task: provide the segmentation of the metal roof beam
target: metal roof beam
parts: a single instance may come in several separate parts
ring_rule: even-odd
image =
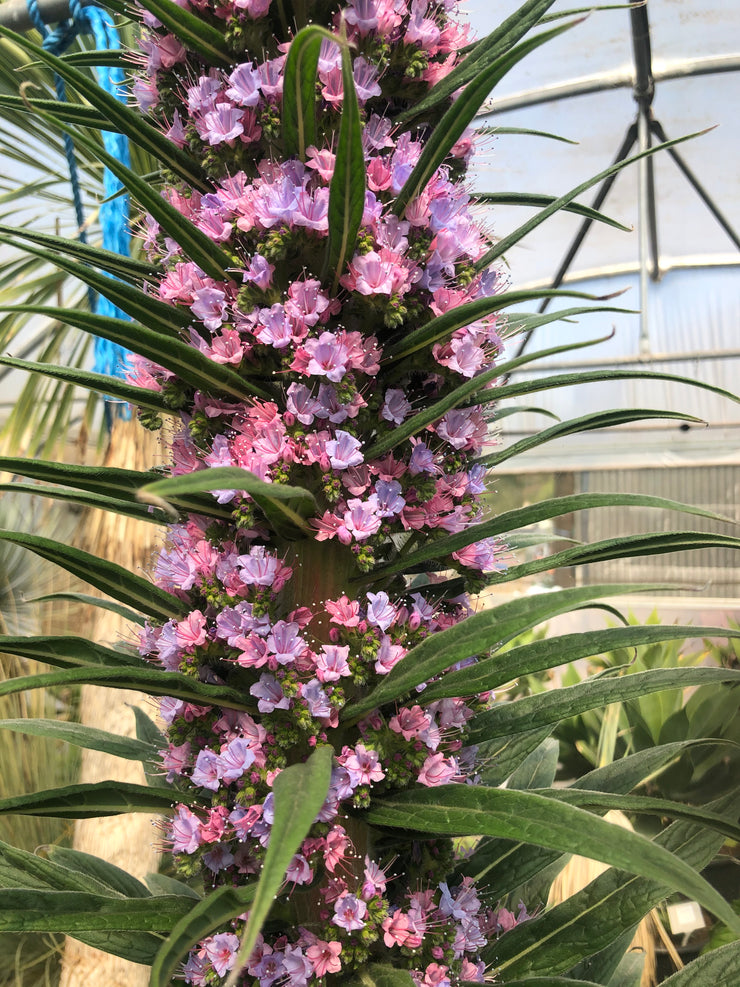
[[[620,69],[594,74],[517,93],[485,102],[479,115],[481,117],[572,97],[623,88],[633,89],[635,85],[635,73],[632,65]],[[652,77],[655,83],[662,81],[709,74],[740,71],[740,52],[723,55],[700,57],[660,62],[653,65]]]

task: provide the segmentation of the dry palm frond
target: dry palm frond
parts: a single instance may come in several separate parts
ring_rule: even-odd
[[[658,939],[666,949],[677,970],[684,965],[660,920],[657,909],[653,909],[640,923],[636,930],[630,949],[641,951],[645,958],[640,987],[654,987],[657,983],[656,958],[656,947]],[[607,865],[584,857],[574,856],[556,878],[551,887],[547,905],[560,904],[580,891],[597,877],[608,869]],[[609,811],[606,816],[607,821],[627,829],[632,829],[630,822],[623,813],[616,811]]]

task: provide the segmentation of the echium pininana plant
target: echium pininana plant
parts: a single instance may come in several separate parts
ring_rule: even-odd
[[[341,982],[373,957],[407,969],[423,987],[483,979],[479,950],[515,918],[487,906],[469,878],[447,884],[455,860],[450,839],[377,845],[362,817],[374,795],[412,787],[476,783],[475,749],[466,745],[466,723],[488,700],[487,694],[424,702],[423,686],[348,725],[339,719],[346,702],[371,690],[415,644],[465,618],[482,575],[503,565],[503,547],[490,537],[451,553],[447,567],[460,575],[444,582],[377,575],[406,552],[478,522],[486,470],[475,462],[489,434],[481,406],[446,407],[423,428],[398,440],[403,423],[492,367],[502,345],[496,316],[488,316],[404,353],[404,339],[437,316],[497,291],[499,275],[474,267],[488,245],[471,212],[465,174],[474,139],[466,131],[424,184],[408,193],[407,181],[420,160],[426,127],[407,130],[396,118],[454,68],[468,37],[454,1],[359,0],[345,5],[311,3],[311,20],[327,30],[308,34],[317,55],[310,140],[290,143],[281,124],[292,37],[270,0],[193,4],[209,22],[223,22],[227,37],[242,53],[237,64],[214,70],[146,14],[145,66],[134,87],[140,105],[178,146],[201,158],[212,187],[207,193],[174,181],[164,193],[170,202],[234,261],[220,278],[206,272],[149,217],[145,228],[148,255],[166,268],[155,295],[189,314],[191,347],[260,388],[249,401],[191,389],[184,380],[139,357],[130,379],[163,394],[182,423],[172,443],[172,475],[239,466],[267,483],[310,490],[314,502],[280,529],[246,490],[214,490],[223,519],[194,514],[172,526],[155,568],[157,585],[187,600],[187,617],[147,626],[140,653],[167,669],[238,687],[254,706],[242,711],[164,699],[160,711],[169,735],[163,761],[168,780],[208,798],[209,805],[178,804],[164,840],[182,874],[203,873],[206,886],[238,884],[259,873],[272,832],[274,780],[287,765],[303,762],[317,746],[332,745],[334,756],[329,792],[287,871],[278,916],[268,923],[238,983],[303,985]],[[218,983],[236,963],[244,915],[193,948],[183,970],[187,983]],[[344,189],[333,182],[350,155],[339,133],[352,111],[361,123],[361,157]],[[330,225],[332,209],[343,216],[345,241],[338,249]],[[360,203],[353,229],[351,199]]]

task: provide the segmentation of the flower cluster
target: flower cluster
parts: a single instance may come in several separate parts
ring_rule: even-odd
[[[385,848],[361,819],[372,798],[404,788],[475,782],[475,751],[466,745],[466,724],[488,696],[425,700],[424,685],[347,727],[341,711],[381,681],[415,645],[469,615],[468,592],[503,565],[503,547],[488,538],[445,552],[446,536],[466,531],[480,519],[485,470],[476,461],[488,436],[482,406],[455,400],[455,390],[494,366],[501,344],[495,316],[488,316],[404,351],[403,339],[438,316],[500,290],[500,278],[475,267],[487,247],[462,179],[473,141],[465,135],[399,215],[392,208],[422,154],[426,134],[446,105],[427,114],[423,125],[407,130],[393,121],[456,66],[467,37],[452,0],[355,0],[341,8],[313,2],[310,13],[336,34],[321,43],[316,79],[317,137],[302,158],[285,156],[280,122],[284,73],[292,36],[268,0],[191,1],[182,5],[222,29],[235,59],[232,68],[213,68],[145,14],[144,69],[133,87],[140,106],[179,148],[195,153],[208,175],[208,191],[171,182],[165,193],[170,203],[233,260],[222,280],[207,274],[148,216],[143,231],[147,250],[164,272],[151,290],[189,318],[188,342],[202,355],[238,375],[253,398],[201,390],[147,359],[134,358],[130,380],[161,393],[181,422],[172,444],[172,475],[239,466],[269,484],[303,488],[305,499],[283,524],[248,490],[223,489],[171,528],[155,569],[156,583],[185,602],[186,617],[146,626],[139,652],[162,667],[235,690],[244,700],[232,708],[167,699],[160,704],[169,742],[161,757],[168,781],[198,798],[178,804],[165,837],[183,875],[203,874],[207,884],[239,884],[258,874],[273,827],[273,781],[287,765],[304,760],[317,745],[333,746],[334,766],[325,803],[288,869],[282,904],[249,960],[241,982],[252,985],[336,983],[369,959],[390,956],[422,987],[447,987],[453,978],[482,981],[481,947],[504,927],[502,916],[484,907],[470,880],[447,881],[455,862],[450,840],[399,841]],[[345,98],[340,45],[351,44],[354,87],[360,109],[367,182],[361,226],[345,266],[333,272],[326,265],[337,134]],[[234,963],[244,916],[193,949],[183,972],[188,983],[210,985],[226,975]],[[398,574],[398,561],[429,541],[440,543],[440,557],[411,583]]]

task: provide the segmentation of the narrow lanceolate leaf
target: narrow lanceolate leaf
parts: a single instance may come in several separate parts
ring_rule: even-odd
[[[719,395],[736,403],[740,403],[740,397],[727,390],[701,380],[677,375],[651,371],[627,370],[606,370],[585,371],[569,374],[560,374],[520,381],[476,394],[471,403],[484,403],[560,387],[578,386],[587,383],[628,379],[640,379],[669,381],[703,389]]]
[[[190,50],[196,52],[213,65],[228,69],[234,66],[235,56],[225,44],[223,29],[210,24],[202,18],[181,7],[172,0],[146,0],[140,5],[152,14]]]
[[[344,45],[342,49],[342,68],[343,92],[342,111],[334,170],[330,185],[328,212],[328,235],[326,273],[334,279],[335,287],[344,272],[346,263],[353,255],[365,205],[366,180],[364,154],[362,143],[362,126],[353,75],[351,55],[348,46]]]
[[[187,608],[182,600],[156,586],[148,580],[131,572],[117,564],[51,539],[26,533],[0,530],[0,540],[23,547],[69,571],[74,575],[127,606],[131,606],[155,618],[166,620],[185,613]]]
[[[631,929],[654,907],[664,900],[669,889],[664,881],[626,875],[619,871],[609,870],[568,900],[517,928],[485,951],[485,959],[492,960],[494,951],[497,968],[506,978],[535,976],[569,971],[582,959],[605,948],[623,933]],[[659,834],[655,841],[697,870],[701,869],[712,859],[722,842],[722,837],[702,827],[684,822],[673,823]],[[731,800],[723,800],[710,806],[720,811],[732,811]],[[737,812],[737,797],[733,810]]]
[[[310,534],[311,530],[304,519],[317,508],[313,493],[305,489],[282,484],[265,482],[249,471],[236,467],[214,467],[184,475],[156,481],[141,488],[136,495],[142,502],[170,510],[169,501],[175,502],[185,494],[199,493],[221,489],[245,490],[262,510],[279,534],[290,534],[282,526],[289,526],[299,534]]]
[[[637,161],[650,155],[701,135],[705,131],[701,131],[671,141],[663,142],[609,167],[564,195],[554,200],[547,206],[511,233],[497,241],[474,265],[476,271],[482,271],[497,259],[503,256],[534,229],[555,213],[560,211],[584,192]]]
[[[578,141],[553,133],[529,128],[511,127],[484,126],[482,127],[476,127],[476,133],[480,135],[494,136],[503,135],[511,135],[516,136],[520,135],[541,137],[573,145],[577,145]]]
[[[0,814],[18,814],[71,819],[92,818],[136,812],[170,812],[175,801],[197,806],[198,800],[193,793],[178,792],[174,787],[157,787],[121,782],[100,782],[102,783],[74,785],[0,800]]]
[[[119,377],[82,370],[76,368],[11,358],[0,356],[0,364],[33,373],[38,373],[44,376],[103,394],[119,401],[164,414],[170,413],[170,410],[157,392],[129,384]]]
[[[686,668],[656,669],[617,676],[587,679],[577,685],[499,705],[486,714],[485,725],[491,737],[502,736],[554,723],[579,713],[615,702],[623,702],[660,691],[727,682],[740,682],[740,671],[729,669],[699,667]]]
[[[592,294],[562,289],[516,290],[478,299],[452,308],[443,314],[432,319],[420,328],[409,333],[397,342],[386,348],[383,361],[393,362],[400,360],[418,351],[450,337],[455,330],[468,326],[475,322],[515,304],[529,302],[544,298],[582,298],[591,301],[603,300]],[[558,321],[569,317],[607,309],[590,307],[548,313],[538,317],[546,322]],[[515,326],[517,330],[522,326],[517,314]],[[631,311],[622,309],[608,309],[617,312]]]
[[[324,802],[329,787],[334,750],[328,746],[319,746],[304,764],[293,764],[279,774],[273,785],[274,801],[274,819],[267,851],[237,959],[225,987],[233,987],[238,982],[241,969],[250,956],[262,927],[269,914],[275,897],[284,883],[286,872],[294,855],[309,831]]]
[[[11,679],[0,682],[0,696],[36,689],[86,684],[97,685],[111,689],[136,690],[154,696],[167,696],[204,706],[220,704],[232,708],[254,712],[257,704],[247,700],[244,692],[226,686],[204,683],[185,675],[149,667],[136,668],[130,667],[116,669],[85,666],[68,668],[55,672]]]
[[[266,391],[241,376],[228,366],[214,362],[194,347],[178,339],[167,337],[142,325],[77,309],[67,309],[56,307],[0,306],[0,311],[35,313],[76,327],[84,331],[110,340],[134,351],[171,371],[192,387],[213,393],[224,391],[229,395],[243,400],[252,396],[269,397]]]
[[[630,625],[630,626],[563,635],[532,642],[514,649],[482,659],[475,664],[462,670],[449,672],[439,680],[428,685],[424,695],[425,701],[464,695],[470,695],[496,689],[520,677],[584,658],[607,653],[618,649],[649,645],[670,640],[685,640],[694,637],[711,637],[740,636],[740,632],[716,627],[697,628],[690,625]]]
[[[551,441],[571,435],[615,426],[635,421],[644,421],[649,419],[680,420],[703,424],[703,420],[685,413],[652,409],[630,408],[608,410],[564,421],[523,439],[498,452],[484,457],[485,465],[492,467],[531,449]]]
[[[0,234],[0,242],[49,262],[64,272],[77,278],[105,297],[133,319],[157,333],[159,339],[178,335],[182,329],[193,321],[191,314],[161,301],[133,286],[105,275],[91,267],[60,255],[49,249],[32,246]]]
[[[560,613],[567,612],[600,597],[616,595],[625,590],[625,585],[613,584],[566,589],[535,597],[523,597],[476,614],[448,629],[429,636],[409,651],[366,697],[348,703],[343,712],[342,719],[354,721],[384,703],[393,701],[442,672],[457,662],[481,654],[505,642],[514,636]],[[638,591],[657,587],[631,586],[630,591]]]
[[[568,804],[601,812],[616,809],[624,812],[649,814],[674,819],[693,821],[712,829],[734,841],[740,840],[740,826],[728,819],[704,808],[687,805],[669,800],[636,795],[616,795],[582,789],[559,789],[543,788],[538,791],[533,788],[536,793]]]
[[[1,635],[0,640],[0,652],[13,654],[28,658],[61,668],[73,668],[88,666],[121,669],[142,666],[142,659],[137,655],[112,649],[80,637],[69,635]]]
[[[547,206],[557,198],[555,196],[540,194],[504,192],[475,192],[472,197],[473,201],[480,205],[506,205],[523,206],[533,208],[542,208]],[[631,227],[625,225],[588,206],[577,203],[570,203],[561,211],[569,212],[607,225],[625,231],[630,231]]]
[[[318,25],[311,25],[301,29],[291,43],[284,70],[282,114],[282,134],[286,157],[296,157],[305,162],[307,147],[316,144],[316,83],[319,55],[322,41],[326,39],[338,44],[337,37]]]
[[[257,882],[239,887],[223,886],[205,897],[174,925],[168,937],[157,953],[151,965],[149,987],[169,987],[178,968],[191,946],[226,925],[231,919],[247,910],[254,898]]]
[[[476,767],[483,784],[492,787],[503,784],[516,769],[521,765],[528,755],[538,747],[552,733],[552,728],[547,727],[503,739],[499,738],[488,743],[483,737],[483,743],[479,745],[479,755],[476,762]]]
[[[28,96],[23,97],[3,94],[0,97],[0,108],[18,112],[33,113],[38,110],[72,125],[87,127],[97,131],[108,129],[113,132],[117,132],[118,128],[114,126],[100,113],[92,107],[80,104],[44,99],[39,99]]]
[[[564,352],[569,352],[603,342],[605,337],[599,339],[592,339],[576,344],[564,345],[523,355],[502,363],[465,382],[439,400],[431,403],[422,411],[408,418],[376,442],[364,452],[366,460],[379,457],[397,446],[403,441],[440,419],[449,411],[455,408],[472,404],[482,388],[527,363]],[[604,312],[606,308],[598,310]]]
[[[371,578],[383,578],[433,560],[441,560],[469,545],[486,538],[504,536],[509,532],[549,519],[578,511],[610,507],[647,507],[681,512],[707,517],[719,521],[727,521],[723,517],[694,506],[662,498],[636,494],[586,493],[551,499],[506,512],[491,520],[471,527],[455,534],[434,540],[423,548],[404,556],[403,560],[380,567],[373,571]],[[567,550],[576,557],[578,553],[584,553],[592,561],[590,549],[594,547],[586,545]],[[505,581],[512,570],[489,579]],[[551,561],[564,553],[548,557]],[[560,565],[579,563],[562,561]],[[552,568],[554,564],[541,567],[545,569]],[[533,564],[537,565],[542,560],[535,560]],[[523,566],[515,566],[515,570],[520,570]],[[605,553],[600,558],[609,558]]]
[[[40,853],[30,853],[0,841],[0,888],[32,888],[90,892],[104,894],[110,897],[149,897],[150,893],[145,885],[119,868],[100,859],[81,852],[52,845],[46,848],[49,860]]]
[[[103,164],[121,183],[142,208],[146,209],[161,227],[162,232],[173,238],[186,256],[200,267],[205,273],[218,280],[230,280],[228,270],[234,265],[233,259],[218,246],[204,233],[165,199],[160,193],[134,171],[102,148],[100,144],[82,132],[58,120],[56,126]]]
[[[0,720],[0,729],[10,730],[30,735],[47,737],[65,742],[78,747],[105,752],[128,760],[143,761],[151,760],[157,756],[157,749],[134,738],[117,735],[103,730],[65,721],[21,718]]]
[[[164,134],[149,123],[139,111],[121,101],[96,83],[92,76],[77,68],[68,61],[30,42],[25,36],[0,27],[0,35],[8,38],[49,66],[78,92],[105,120],[101,128],[94,124],[94,129],[108,129],[107,123],[112,124],[111,129],[123,134],[188,183],[206,191],[203,173],[197,161],[170,141]],[[193,16],[176,7],[182,18]],[[35,107],[44,112],[39,105],[42,101],[38,100]],[[83,122],[84,127],[92,125]]]
[[[129,608],[108,600],[87,594],[71,592],[58,592],[27,599],[29,604],[35,603],[65,601],[88,606],[94,606],[115,613],[124,619],[140,625],[144,624],[146,619],[143,615]]]
[[[70,848],[52,844],[46,851],[51,862],[64,868],[69,873],[79,875],[82,880],[92,880],[104,888],[107,895],[120,895],[129,898],[146,898],[152,896],[149,888],[128,872],[99,857]],[[57,890],[69,889],[63,882],[52,884]]]
[[[480,842],[471,856],[460,862],[456,868],[454,882],[467,875],[477,882],[493,883],[501,895],[508,894],[547,867],[558,861],[560,854],[556,851],[533,847],[524,843],[497,839],[488,839]],[[691,743],[687,742],[663,745],[636,753],[588,773],[573,784],[572,789],[590,788],[604,792],[625,794],[644,782],[651,775],[679,756]],[[506,774],[496,774],[497,763],[493,762],[490,779],[486,776],[483,783],[491,787],[499,785],[508,778]],[[493,760],[496,756],[496,741],[483,743],[479,749],[482,759]],[[537,735],[537,730],[498,742],[509,744]],[[551,730],[548,726],[539,730]]]
[[[572,25],[560,25],[520,44],[483,69],[479,64],[472,79],[444,115],[426,141],[418,162],[393,203],[392,212],[401,218],[407,206],[424,189],[437,169],[442,163],[473,119],[493,88],[523,57],[568,29]]]
[[[482,70],[508,51],[532,28],[539,24],[545,11],[552,5],[553,0],[527,0],[519,9],[499,25],[495,30],[472,46],[467,58],[448,75],[434,86],[420,101],[397,117],[396,122],[401,123],[423,113],[451,97],[453,93],[469,82]]]
[[[408,971],[383,964],[370,963],[364,966],[358,974],[345,982],[344,987],[414,987],[415,982]]]
[[[740,941],[736,941],[712,950],[702,955],[664,981],[661,987],[735,987],[740,981]]]
[[[0,234],[17,237],[48,249],[56,254],[61,253],[106,272],[133,284],[138,284],[144,281],[153,281],[159,273],[155,265],[124,256],[102,248],[84,243],[79,240],[42,232],[0,224]]]
[[[709,533],[686,531],[660,532],[604,540],[587,545],[566,549],[561,552],[510,568],[506,572],[494,574],[488,577],[489,584],[503,583],[539,572],[562,567],[589,564],[621,558],[664,554],[673,552],[711,548],[740,549],[740,539],[734,537]]]
[[[691,868],[660,846],[632,832],[611,824],[592,814],[533,793],[462,785],[449,785],[431,789],[405,791],[386,798],[378,797],[363,817],[369,824],[419,832],[463,836],[486,835],[526,842],[567,853],[573,853],[599,860],[629,872],[668,884],[700,903],[732,928],[740,931],[740,919],[719,893]]]
[[[0,906],[0,932],[53,932],[74,935],[79,932],[98,931],[120,931],[168,932],[192,906],[192,897],[164,895],[154,897],[129,899],[108,897],[84,892],[18,889],[6,891]]]
[[[94,494],[68,490],[60,487],[35,484],[26,484],[15,482],[0,484],[0,491],[5,491],[49,498],[116,513],[120,515],[155,524],[166,524],[169,519],[162,511],[153,511],[143,505],[137,505],[125,500],[118,500]]]

